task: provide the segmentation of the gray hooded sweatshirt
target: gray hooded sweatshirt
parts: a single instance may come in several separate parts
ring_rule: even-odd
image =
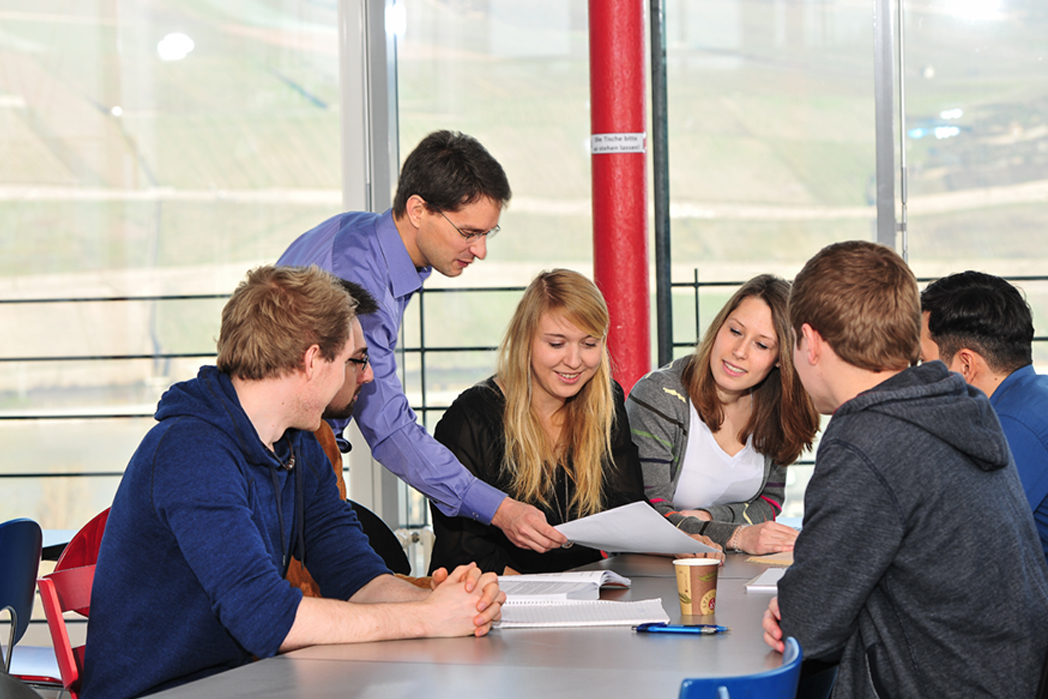
[[[841,660],[833,697],[1033,697],[1048,643],[1048,570],[1007,442],[987,398],[938,361],[908,369],[840,406],[829,423],[818,450],[815,470],[806,492],[803,530],[795,545],[795,561],[778,584],[783,633],[798,638],[806,659]]]

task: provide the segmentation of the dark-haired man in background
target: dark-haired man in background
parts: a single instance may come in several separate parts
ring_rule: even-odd
[[[303,266],[312,264],[366,288],[380,304],[378,313],[360,316],[375,380],[363,387],[352,414],[378,462],[421,492],[449,516],[463,516],[500,527],[516,545],[542,552],[565,543],[567,538],[551,527],[537,508],[515,500],[473,476],[418,423],[398,377],[395,350],[403,316],[408,303],[434,269],[447,277],[456,277],[476,259],[485,259],[487,239],[498,232],[500,212],[512,195],[504,169],[475,138],[456,132],[439,130],[426,136],[403,162],[392,209],[384,213],[350,212],[336,215],[299,237],[278,260],[279,265]],[[339,438],[348,420],[331,421]]]
[[[1034,516],[1044,551],[1048,557],[1048,376],[1036,374],[1032,365],[1032,345],[1034,330],[1030,307],[1018,289],[1000,277],[974,271],[967,271],[945,277],[929,285],[921,294],[922,316],[921,361],[942,360],[950,370],[961,374],[968,383],[983,391],[988,397],[1000,421],[1017,466],[1022,484]]]

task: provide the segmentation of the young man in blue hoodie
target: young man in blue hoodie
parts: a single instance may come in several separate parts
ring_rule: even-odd
[[[781,652],[785,636],[797,637],[806,659],[839,664],[833,697],[1033,697],[1048,644],[1048,569],[1005,437],[986,397],[938,361],[919,365],[921,314],[917,283],[906,263],[890,248],[853,240],[828,246],[811,259],[797,276],[791,289],[790,316],[796,335],[795,366],[818,411],[832,416],[819,445],[814,473],[806,491],[803,529],[795,543],[794,563],[784,575],[764,619],[765,642]]]
[[[223,309],[216,367],[204,366],[195,379],[174,385],[162,398],[156,413],[157,425],[147,434],[128,466],[112,505],[95,572],[82,693],[83,698],[120,699],[150,693],[282,652],[310,645],[427,636],[484,635],[498,615],[503,599],[494,576],[467,565],[435,577],[438,583],[431,592],[394,578],[369,546],[351,507],[339,498],[329,461],[313,435],[324,411],[343,388],[350,362],[363,366],[362,336],[353,301],[334,277],[316,268],[263,267],[250,272]],[[293,554],[307,565],[325,598],[306,598],[283,579]]]

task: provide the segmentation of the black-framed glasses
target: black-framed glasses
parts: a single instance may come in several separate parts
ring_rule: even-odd
[[[348,358],[347,361],[357,366],[359,371],[365,371],[368,365],[369,361],[369,357],[366,352],[362,358]]]
[[[461,229],[445,215],[443,211],[437,210],[445,219],[467,242],[471,242],[479,238],[486,237],[490,239],[496,235],[501,230],[499,225],[485,232],[466,232]]]

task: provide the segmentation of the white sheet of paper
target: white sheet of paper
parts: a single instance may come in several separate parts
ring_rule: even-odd
[[[674,526],[645,502],[636,502],[559,525],[554,527],[566,536],[571,542],[614,553],[664,553],[669,554],[710,552],[716,550],[699,542]]]
[[[746,583],[747,592],[777,592],[777,584],[784,574],[787,568],[770,567],[759,575]]]

